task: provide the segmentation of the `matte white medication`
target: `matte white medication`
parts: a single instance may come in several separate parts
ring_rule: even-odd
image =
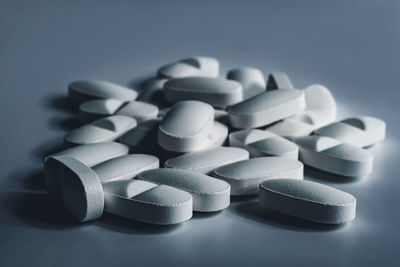
[[[153,151],[157,148],[157,144],[156,140],[157,140],[158,127],[160,123],[160,119],[154,119],[152,120],[148,120],[140,123],[134,128],[126,133],[118,139],[118,141],[128,146],[131,151]]]
[[[266,83],[264,77],[262,73],[259,69],[250,67],[242,67],[244,68],[234,69],[228,72],[227,79],[235,80],[241,84],[243,89],[243,98],[245,99],[249,98],[266,91]]]
[[[159,77],[164,78],[170,79],[175,78],[179,78],[195,76],[212,77],[217,77],[219,73],[219,63],[217,59],[210,57],[197,56],[199,57],[195,57],[187,58],[182,60],[162,67],[157,72]]]
[[[165,82],[169,80],[167,79],[158,79],[148,82],[140,92],[136,100],[139,101],[150,103],[159,107],[164,107],[168,106],[168,104],[165,98],[163,89]]]
[[[270,74],[269,75],[268,77],[267,90],[286,89],[293,89],[293,87],[292,83],[287,74],[286,74],[282,72],[274,72]]]

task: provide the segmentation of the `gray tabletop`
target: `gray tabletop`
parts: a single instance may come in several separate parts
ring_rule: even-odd
[[[123,265],[136,266],[239,265],[376,266],[397,265],[400,259],[400,200],[399,153],[400,15],[399,1],[242,1],[159,1],[89,1],[83,4],[72,1],[0,1],[0,109],[1,113],[0,204],[0,266],[100,266]],[[373,173],[368,177],[353,179],[338,177],[307,168],[306,179],[321,182],[352,193],[357,197],[357,218],[347,225],[336,227],[313,224],[281,215],[259,211],[256,198],[233,198],[231,208],[212,215],[195,214],[192,220],[173,227],[156,227],[108,215],[94,222],[76,224],[47,199],[42,180],[42,160],[44,156],[63,148],[63,134],[78,125],[74,111],[67,99],[67,84],[75,79],[92,78],[108,80],[139,89],[142,83],[153,76],[159,66],[190,55],[214,56],[220,60],[223,75],[231,68],[242,66],[258,66],[266,75],[272,71],[283,71],[288,73],[296,87],[303,88],[314,83],[320,83],[330,88],[338,103],[338,119],[350,116],[367,115],[379,117],[387,122],[387,138],[384,143],[372,148],[375,156]]]

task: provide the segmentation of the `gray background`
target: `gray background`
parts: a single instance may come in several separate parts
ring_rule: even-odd
[[[400,248],[399,206],[400,196],[398,138],[399,127],[400,37],[400,5],[398,1],[242,1],[159,1],[132,2],[128,1],[93,1],[79,4],[74,1],[0,1],[0,111],[1,115],[0,204],[0,266],[51,266],[170,265],[301,265],[316,266],[397,265]],[[47,200],[43,186],[41,161],[43,156],[62,148],[62,135],[78,125],[66,97],[68,82],[83,78],[100,78],[139,88],[142,82],[152,76],[160,65],[191,55],[207,55],[216,57],[221,61],[223,74],[230,68],[247,65],[261,68],[266,75],[271,71],[286,71],[297,88],[302,88],[313,83],[321,83],[331,89],[338,102],[338,118],[360,115],[371,115],[384,119],[388,126],[387,141],[373,148],[376,166],[370,176],[359,179],[346,179],[307,169],[307,179],[323,182],[354,194],[358,200],[356,220],[342,227],[322,226],[272,213],[261,213],[254,198],[234,199],[230,208],[214,215],[195,215],[193,219],[175,227],[155,227],[108,215],[97,221],[78,225]]]

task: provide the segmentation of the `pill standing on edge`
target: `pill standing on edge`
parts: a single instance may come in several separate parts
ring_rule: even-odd
[[[167,65],[160,68],[157,73],[158,77],[171,79],[172,78],[179,78],[195,76],[213,77],[217,77],[219,73],[219,63],[217,59],[210,57],[198,56],[184,59],[180,61]]]
[[[241,84],[243,89],[243,99],[247,99],[265,91],[266,91],[266,83],[264,77],[262,73],[259,69],[250,67],[242,67],[244,68],[234,69],[229,71],[227,75],[227,79],[235,80]]]
[[[282,72],[274,72],[268,75],[267,90],[286,89],[293,89],[293,86],[291,81],[287,74],[286,74]]]

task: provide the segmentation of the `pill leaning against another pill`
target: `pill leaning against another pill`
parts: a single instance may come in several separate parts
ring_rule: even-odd
[[[234,69],[229,71],[227,75],[227,79],[234,80],[238,82],[242,85],[243,91],[243,99],[247,99],[265,91],[266,91],[266,83],[264,77],[262,73],[259,69],[250,67],[242,67],[244,68]]]
[[[282,72],[274,72],[268,75],[267,90],[286,89],[293,89],[293,86],[291,81],[287,74],[286,74]]]
[[[140,123],[134,128],[127,132],[117,140],[120,142],[128,146],[131,151],[138,152],[147,152],[154,151],[157,147],[157,139],[158,127],[160,123],[160,119],[154,119],[152,120],[148,120]]]
[[[164,66],[159,69],[157,73],[158,77],[171,79],[172,78],[180,78],[194,76],[217,77],[219,73],[219,63],[217,59],[210,57],[198,56],[184,59],[174,63]]]
[[[136,100],[139,101],[150,103],[159,107],[160,108],[169,106],[165,98],[163,89],[165,82],[169,80],[167,79],[158,79],[150,81],[149,81],[140,92]]]

